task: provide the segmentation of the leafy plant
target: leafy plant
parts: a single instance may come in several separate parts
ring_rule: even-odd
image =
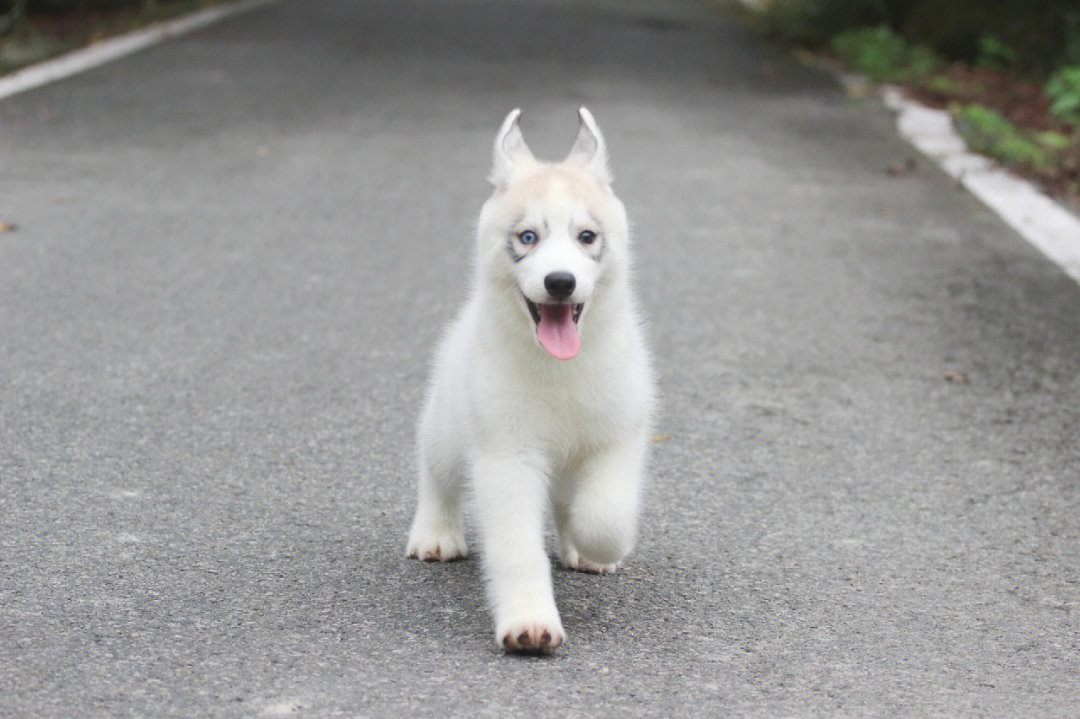
[[[1050,112],[1064,120],[1080,126],[1080,65],[1061,68],[1052,75],[1044,88],[1046,93],[1050,97],[1052,102]]]
[[[971,104],[961,109],[954,118],[960,133],[972,149],[992,157],[1007,165],[1026,163],[1039,167],[1044,167],[1050,165],[1057,150],[1053,145],[1057,143],[1057,138],[1044,137],[1042,144],[1028,137],[1007,119],[996,111],[977,104]]]
[[[1053,131],[1042,131],[1034,134],[1034,139],[1043,147],[1053,152],[1059,152],[1065,150],[1072,144],[1072,140],[1067,136],[1061,133]]]
[[[1017,61],[1017,54],[1012,48],[993,34],[984,34],[979,37],[977,65],[993,69],[1001,69],[1013,67]]]
[[[867,75],[874,81],[903,81],[915,79],[929,75],[942,64],[939,58],[930,50],[922,46],[912,45],[896,34],[887,25],[866,27],[844,32],[834,36],[830,42],[831,48],[855,69]]]

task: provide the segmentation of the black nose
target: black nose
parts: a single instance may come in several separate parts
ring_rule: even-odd
[[[571,273],[563,271],[549,273],[544,280],[544,284],[546,289],[551,296],[556,299],[566,299],[572,294],[575,288],[576,282],[574,277]]]

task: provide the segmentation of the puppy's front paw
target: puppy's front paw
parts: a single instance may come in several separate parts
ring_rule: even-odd
[[[406,547],[406,553],[408,557],[420,559],[424,561],[436,561],[447,562],[466,557],[468,552],[463,534],[457,532],[443,531],[427,531],[414,527]]]
[[[502,624],[496,631],[496,640],[503,649],[509,652],[535,652],[557,648],[563,643],[565,636],[560,622],[556,618],[554,621],[534,618],[516,618]]]

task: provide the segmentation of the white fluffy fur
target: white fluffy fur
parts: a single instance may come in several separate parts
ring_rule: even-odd
[[[418,432],[418,507],[407,544],[407,554],[424,559],[446,561],[467,555],[462,504],[470,497],[479,524],[484,574],[498,642],[506,650],[556,648],[565,638],[553,595],[550,564],[544,546],[544,520],[550,506],[559,537],[559,557],[567,567],[598,572],[612,571],[634,544],[654,387],[629,282],[629,238],[625,210],[611,190],[604,141],[591,115],[582,107],[579,134],[568,157],[561,163],[541,163],[531,155],[518,126],[519,111],[511,112],[497,135],[491,179],[496,189],[480,213],[473,294],[439,346]],[[552,271],[572,272],[577,284],[570,302],[585,304],[578,325],[582,347],[574,360],[558,361],[537,343],[535,323],[521,295],[538,303],[550,301],[543,278]],[[512,255],[516,235],[528,227],[542,236],[517,262]],[[577,235],[583,227],[595,228],[600,238],[587,246]]]

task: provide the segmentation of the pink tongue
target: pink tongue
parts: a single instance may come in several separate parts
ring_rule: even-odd
[[[577,329],[572,317],[573,309],[571,305],[555,304],[538,304],[540,319],[537,330],[537,337],[542,346],[555,358],[561,360],[568,360],[574,358],[580,350],[581,342]]]

